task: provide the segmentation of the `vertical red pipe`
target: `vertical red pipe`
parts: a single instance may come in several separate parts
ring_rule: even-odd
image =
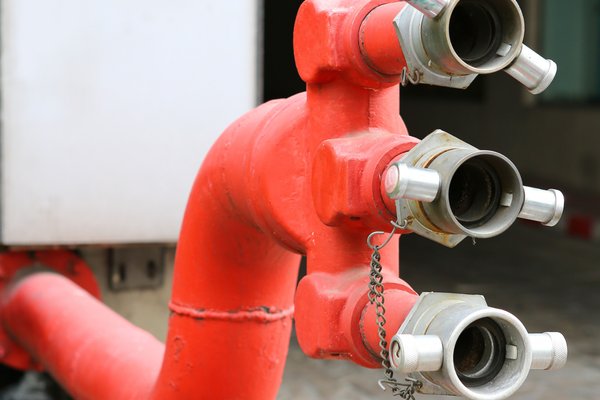
[[[257,144],[258,125],[273,110],[276,103],[271,103],[246,116],[227,130],[208,155],[192,189],[177,249],[173,293],[170,305],[171,312],[164,364],[152,398],[161,399],[197,398],[216,399],[264,399],[275,398],[282,377],[292,325],[294,288],[296,283],[300,256],[281,247],[260,229],[249,222],[255,212],[255,208],[251,201],[262,195],[248,193],[248,187],[254,187],[258,178],[252,175],[251,155]]]

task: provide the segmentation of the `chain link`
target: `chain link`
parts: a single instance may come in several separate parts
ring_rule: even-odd
[[[385,391],[387,387],[391,389],[393,396],[398,396],[405,400],[415,400],[415,392],[422,387],[422,383],[416,379],[410,378],[406,378],[406,383],[399,382],[394,376],[389,359],[389,354],[387,338],[387,333],[385,327],[386,322],[385,313],[386,313],[381,258],[380,250],[389,243],[398,229],[403,229],[406,225],[404,221],[402,223],[392,222],[393,229],[388,238],[380,245],[374,245],[372,241],[375,236],[384,234],[384,232],[374,232],[368,237],[367,242],[368,246],[373,250],[370,263],[370,276],[368,297],[371,304],[375,304],[376,314],[376,321],[378,329],[381,363],[384,369],[385,379],[378,380],[379,386]]]

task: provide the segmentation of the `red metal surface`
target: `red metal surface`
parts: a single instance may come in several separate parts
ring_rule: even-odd
[[[4,292],[7,285],[17,278],[45,270],[52,271],[67,277],[95,297],[100,299],[100,291],[93,273],[84,261],[71,251],[12,252],[0,253],[0,293]],[[0,362],[18,369],[39,369],[42,367],[26,351],[8,336],[6,331],[0,326]],[[0,307],[0,320],[6,324],[3,312]]]
[[[407,3],[402,2],[395,2],[378,7],[368,14],[362,24],[360,34],[360,42],[361,52],[370,66],[375,70],[382,74],[389,75],[399,75],[406,64],[399,40],[396,33],[395,27],[390,23]]]
[[[269,102],[239,119],[226,130],[206,158],[193,187],[188,204],[177,250],[169,330],[162,367],[151,397],[158,399],[274,399],[281,381],[291,332],[294,306],[298,338],[304,351],[312,357],[348,359],[365,366],[378,367],[376,318],[367,298],[370,252],[365,239],[374,230],[390,230],[389,220],[394,219],[393,207],[383,199],[380,190],[382,173],[392,160],[415,145],[399,115],[399,76],[394,74],[404,61],[394,50],[398,39],[390,37],[389,30],[370,26],[372,22],[391,25],[392,6],[386,6],[385,12],[373,11],[391,0],[306,0],[300,8],[295,28],[294,43],[298,71],[307,84],[307,91],[289,99]],[[396,236],[382,252],[386,289],[389,333],[396,331],[417,298],[415,292],[399,277],[398,240]],[[67,350],[52,359],[32,333],[18,338],[68,386],[86,398],[127,398],[132,392],[97,393],[91,383],[84,388],[72,382],[74,378],[60,366]],[[106,386],[125,384],[115,370],[123,367],[123,376],[154,375],[154,365],[135,371],[143,356],[128,364],[109,355],[116,365],[103,376],[99,366],[84,365]],[[83,336],[69,336],[70,349],[86,360],[103,357],[110,340],[106,336],[88,345]],[[74,329],[83,320],[81,331],[96,339],[94,331],[101,328],[87,319],[85,308],[101,311],[85,301],[84,307],[71,310],[64,322]],[[114,335],[112,343],[139,334],[104,311],[103,322]],[[20,286],[10,302],[16,321],[22,302],[35,309],[34,302],[26,301],[34,288]],[[295,290],[300,254],[307,255],[308,274]],[[45,329],[36,319],[46,320],[42,310],[21,326]],[[150,343],[147,364],[157,363],[156,346]],[[144,376],[134,391],[142,396],[150,378]]]
[[[292,322],[287,312],[295,306],[296,329],[302,349],[312,357],[349,359],[372,368],[378,366],[376,331],[373,314],[367,298],[370,251],[366,244],[367,235],[375,229],[388,229],[394,213],[385,206],[380,191],[381,174],[392,159],[411,148],[417,141],[409,136],[399,114],[399,77],[376,73],[364,60],[358,40],[362,20],[375,8],[390,1],[314,0],[303,3],[297,18],[294,43],[299,74],[307,83],[307,92],[288,99],[270,102],[239,119],[225,131],[205,160],[193,187],[178,244],[171,321],[165,359],[154,398],[175,398],[183,393],[211,394],[216,398],[274,399],[281,381]],[[389,331],[395,331],[416,299],[413,290],[399,278],[397,237],[383,252],[388,292]],[[307,254],[308,276],[303,279],[294,295],[299,254]],[[268,318],[270,310],[277,310],[274,318]],[[256,318],[245,318],[251,309]]]
[[[2,320],[11,335],[17,338],[37,361],[55,377],[76,399],[147,399],[156,379],[165,346],[152,336],[131,324],[110,310],[94,297],[63,276],[51,273],[36,273],[20,281],[2,295]]]

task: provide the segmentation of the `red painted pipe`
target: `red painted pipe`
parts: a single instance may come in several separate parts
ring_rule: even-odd
[[[225,398],[274,399],[281,381],[291,327],[290,311],[295,304],[297,333],[303,350],[313,357],[344,358],[372,367],[378,366],[376,326],[366,298],[370,252],[365,239],[375,229],[389,229],[394,214],[386,208],[380,192],[381,176],[389,162],[415,145],[399,116],[399,78],[383,78],[364,61],[357,38],[364,17],[386,1],[316,0],[304,2],[299,12],[294,35],[296,59],[300,74],[307,83],[307,93],[265,104],[229,126],[208,155],[193,187],[178,246],[170,326],[165,359],[154,398],[176,398],[183,393]],[[417,296],[398,276],[397,238],[383,252],[389,295],[400,302],[389,305],[389,332],[396,330]],[[306,254],[309,275],[303,279],[294,297],[299,254]]]
[[[361,49],[360,35],[371,39],[370,23],[362,24],[369,14],[373,22],[381,19],[372,11],[394,1],[388,0],[307,0],[302,4],[297,17],[294,38],[296,61],[301,76],[307,84],[307,92],[285,100],[269,102],[244,116],[227,129],[205,159],[190,196],[177,249],[169,330],[163,364],[150,398],[161,399],[274,399],[281,382],[295,309],[296,327],[301,348],[312,357],[347,359],[368,367],[377,367],[380,361],[374,311],[367,298],[370,252],[365,239],[374,230],[390,230],[389,221],[395,218],[393,207],[388,207],[380,191],[382,174],[391,161],[415,145],[399,115],[399,76],[376,70],[372,66],[388,64],[370,39]],[[150,355],[119,360],[111,354],[122,354],[120,341],[139,343],[139,334],[107,311],[86,301],[63,318],[75,334],[67,333],[71,351],[86,362],[80,375],[85,385],[75,382],[71,371],[62,367],[69,355],[64,347],[61,354],[43,352],[49,341],[35,338],[52,314],[44,314],[44,305],[29,302],[29,279],[21,284],[6,307],[18,310],[31,307],[39,310],[15,331],[19,316],[15,312],[7,323],[10,330],[71,390],[83,398],[115,399],[146,396],[157,369],[156,344],[148,343]],[[382,252],[387,298],[389,335],[396,331],[417,298],[413,290],[399,278],[397,236]],[[89,308],[97,312],[114,340],[94,332],[101,328],[91,322]],[[307,256],[308,274],[295,290],[300,253]],[[102,387],[124,385],[126,380],[137,380],[132,389]],[[90,365],[92,359],[104,357],[99,366]],[[58,296],[63,284],[51,292]],[[31,326],[30,334],[21,332]],[[373,35],[389,38],[390,34]]]
[[[109,309],[99,301],[68,279],[60,275],[51,273],[38,273],[25,278],[4,292],[2,299],[2,323],[9,334],[13,337],[77,399],[139,399],[148,398],[157,377],[164,349],[163,345],[151,335],[136,327]]]
[[[396,16],[406,4],[405,2],[396,2],[394,3],[386,4],[376,8],[368,14],[362,24],[360,32],[360,42],[361,52],[371,67],[375,70],[386,75],[397,75],[401,73],[406,64],[397,34],[392,22]]]

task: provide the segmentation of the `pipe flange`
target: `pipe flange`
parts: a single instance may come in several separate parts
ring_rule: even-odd
[[[100,288],[92,271],[85,261],[72,252],[63,250],[29,252],[25,251],[11,251],[0,254],[0,297],[5,287],[16,282],[22,278],[37,272],[45,271],[54,272],[64,276],[71,280],[95,297],[100,299]],[[43,368],[37,361],[32,358],[28,352],[15,342],[0,324],[0,362],[16,369],[25,370],[42,370]],[[0,306],[0,321],[2,310]]]

